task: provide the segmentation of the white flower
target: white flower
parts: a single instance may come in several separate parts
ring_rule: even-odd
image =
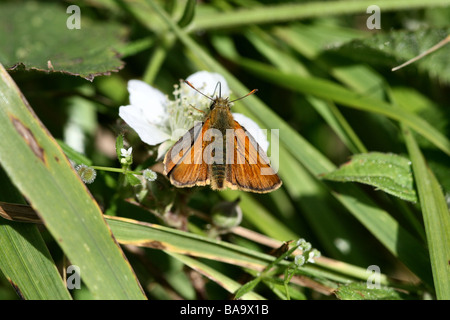
[[[131,146],[128,150],[123,148],[121,148],[121,156],[125,158],[127,158],[131,156],[132,152],[132,148]]]
[[[196,121],[202,121],[208,112],[211,101],[184,83],[174,85],[173,95],[175,100],[170,100],[163,93],[144,82],[137,80],[130,80],[127,85],[130,96],[130,105],[119,107],[119,116],[132,128],[136,131],[142,141],[150,145],[160,145],[158,149],[158,159],[162,158],[169,148],[174,144],[192,127]],[[213,97],[220,96],[225,97],[230,95],[229,88],[224,78],[220,74],[201,71],[191,75],[186,79],[198,90],[208,96]],[[235,120],[248,130],[263,150],[267,152],[268,144],[266,136],[254,121],[241,114],[233,113]]]
[[[294,262],[297,266],[301,266],[304,265],[305,261],[305,259],[303,255],[300,254],[295,256]]]
[[[314,257],[315,258],[319,258],[321,255],[320,251],[316,250],[318,249],[314,249],[310,251],[308,255],[308,259],[307,262],[314,263],[315,263]]]

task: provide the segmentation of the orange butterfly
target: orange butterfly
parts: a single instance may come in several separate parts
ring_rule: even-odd
[[[282,182],[274,169],[270,166],[268,157],[247,130],[235,121],[230,110],[230,102],[227,98],[218,97],[212,98],[200,92],[190,82],[184,81],[192,88],[212,101],[209,113],[202,123],[198,123],[185,134],[166,154],[164,160],[164,174],[168,176],[172,184],[178,187],[187,187],[211,185],[212,190],[221,190],[227,188],[260,193],[265,193],[273,191],[279,188]],[[256,89],[244,96],[231,102],[241,99],[257,91]]]

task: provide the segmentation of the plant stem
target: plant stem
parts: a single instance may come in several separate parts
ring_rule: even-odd
[[[124,169],[120,168],[107,167],[97,166],[89,166],[92,168],[96,170],[105,171],[120,173],[124,173],[125,172]],[[138,174],[140,175],[143,173],[139,171],[135,171],[127,170],[126,172],[134,174]]]

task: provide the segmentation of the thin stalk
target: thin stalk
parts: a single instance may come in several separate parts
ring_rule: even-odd
[[[330,16],[334,16],[346,14],[365,14],[368,7],[375,3],[371,0],[358,1],[318,1],[305,3],[276,5],[270,6],[257,6],[247,9],[238,9],[231,12],[221,13],[210,13],[206,15],[197,16],[190,28],[192,32],[201,30],[227,28],[249,25],[274,23],[298,20],[316,17]],[[426,1],[420,0],[378,0],[376,3],[383,13],[396,10],[411,10],[429,7],[442,6],[450,4],[450,0],[430,0]]]
[[[99,166],[90,166],[90,168],[101,171],[106,171],[120,173],[126,173],[124,172],[135,174],[142,175],[142,172],[140,171],[134,171],[128,170],[124,171],[124,169],[120,168],[107,167]]]
[[[175,38],[176,39],[172,33],[167,33],[156,46],[150,58],[143,76],[143,81],[144,81],[152,85],[154,81],[170,50],[175,42]]]

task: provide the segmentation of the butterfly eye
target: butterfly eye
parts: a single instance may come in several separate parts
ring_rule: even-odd
[[[215,106],[215,105],[214,101],[210,106],[210,110],[213,110]]]

